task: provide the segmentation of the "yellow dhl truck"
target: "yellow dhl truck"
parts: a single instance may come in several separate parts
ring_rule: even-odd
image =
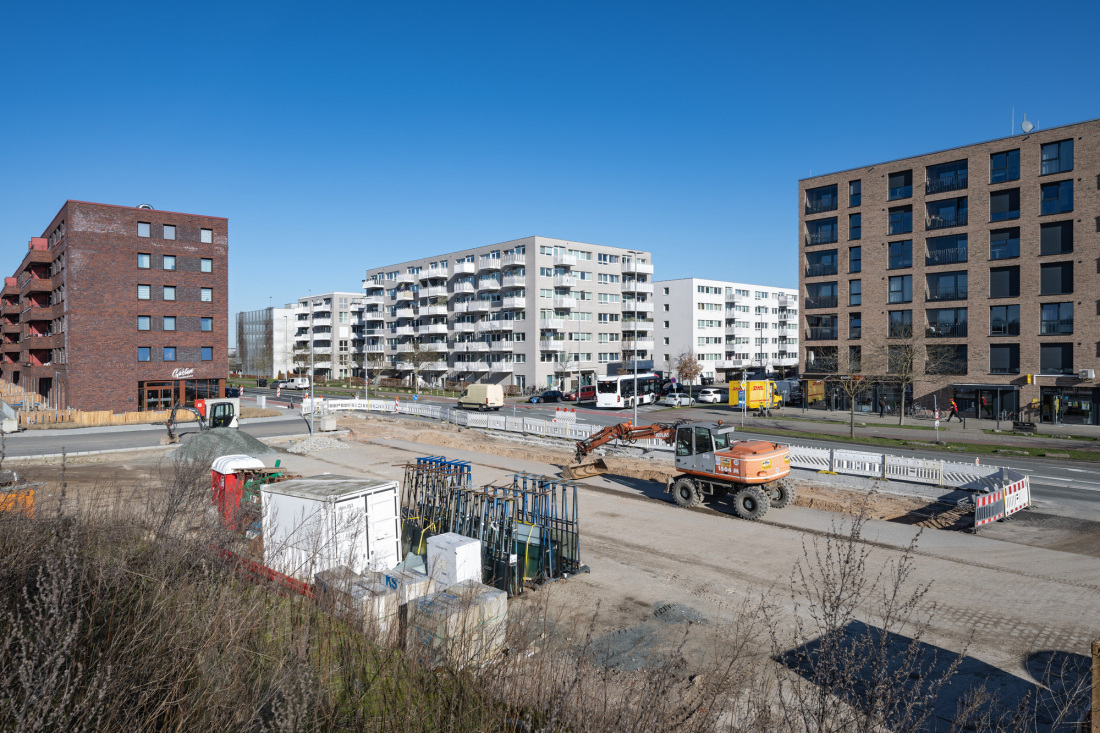
[[[762,409],[767,405],[770,397],[770,409],[779,408],[783,402],[783,396],[773,380],[748,380],[746,384],[745,394],[746,408],[752,410]],[[729,405],[735,407],[739,406],[739,394],[741,387],[741,381],[729,381]]]

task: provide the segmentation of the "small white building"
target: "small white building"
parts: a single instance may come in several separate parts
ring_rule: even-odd
[[[655,368],[673,374],[679,356],[689,351],[695,355],[703,369],[702,376],[724,381],[746,373],[772,376],[794,374],[798,363],[798,290],[794,289],[696,278],[655,281],[656,312],[654,316],[655,350]]]

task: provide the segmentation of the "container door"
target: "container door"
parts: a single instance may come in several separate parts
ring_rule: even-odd
[[[359,573],[365,569],[368,555],[367,550],[365,504],[363,496],[336,502],[334,514],[334,539],[332,563],[338,565],[345,565]]]
[[[367,497],[368,515],[368,527],[367,532],[370,564],[374,569],[387,570],[400,562],[400,543],[398,501],[396,489],[394,488],[373,493]]]

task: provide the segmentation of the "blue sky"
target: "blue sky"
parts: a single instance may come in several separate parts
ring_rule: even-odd
[[[1045,127],[1100,117],[1095,35],[1100,3],[930,3],[923,4],[552,2],[536,3],[9,3],[0,22],[0,237],[13,270],[29,237],[39,235],[66,198],[226,216],[230,221],[230,313],[290,301],[309,290],[357,289],[367,267],[535,234],[655,251],[658,278],[701,276],[796,286],[797,180],[801,177],[1008,135],[1012,108]]]

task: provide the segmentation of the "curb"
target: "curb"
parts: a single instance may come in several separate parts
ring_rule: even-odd
[[[91,451],[85,451],[35,455],[31,456],[6,456],[3,462],[18,461],[31,461],[62,458],[136,452],[144,452],[174,448],[174,445],[158,445]],[[309,433],[287,435],[256,438],[262,442],[267,443],[276,441],[302,439],[310,437]],[[350,434],[350,430],[342,430],[324,433],[325,436],[337,437]]]

